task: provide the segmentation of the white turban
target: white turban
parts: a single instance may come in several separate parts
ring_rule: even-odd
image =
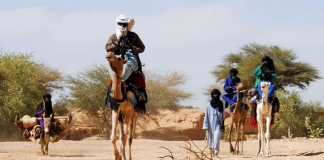
[[[116,31],[117,39],[121,38],[119,37],[124,37],[126,36],[128,31],[132,31],[131,30],[133,27],[135,22],[133,18],[129,18],[123,15],[119,15],[116,20],[117,24],[116,25]],[[127,27],[124,27],[120,25],[118,25],[118,23],[122,23],[127,24]]]

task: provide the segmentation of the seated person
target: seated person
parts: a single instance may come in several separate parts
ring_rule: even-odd
[[[43,112],[45,112],[45,118],[50,117],[51,114],[53,114],[52,122],[54,118],[54,113],[52,107],[51,95],[49,94],[45,94],[43,97],[43,101],[38,104],[37,107],[36,112],[34,116],[35,117],[41,117],[39,118],[43,117]],[[44,125],[44,120],[39,120],[40,125],[43,129]]]
[[[52,118],[52,123],[54,120],[54,114],[52,106],[51,95],[49,94],[45,94],[43,97],[43,101],[38,104],[37,106],[36,113],[35,112],[34,117],[37,117],[42,118],[40,117],[46,118],[50,117],[51,113],[53,115]],[[43,120],[39,120],[39,124],[43,130],[44,128],[44,120],[42,119]],[[43,146],[45,145],[43,139],[43,137],[38,137],[38,136],[34,138],[41,138],[39,144],[43,145]],[[52,142],[55,141],[56,137],[56,136],[52,137],[51,138]],[[43,117],[43,113],[45,113],[45,117]]]
[[[237,98],[236,93],[236,85],[237,83],[241,83],[241,81],[239,77],[237,77],[238,71],[237,69],[233,68],[230,71],[230,76],[226,78],[226,80],[224,85],[224,89],[226,93],[222,97],[224,100],[232,106],[232,104],[236,103]],[[233,113],[234,108],[232,108],[231,107],[230,112]],[[225,106],[226,108],[228,107],[226,106]]]
[[[259,92],[260,97],[262,97],[262,93],[260,84],[262,81],[266,81],[271,83],[271,85],[269,87],[268,94],[269,102],[270,100],[274,94],[274,92],[275,86],[273,82],[276,80],[277,76],[275,70],[274,64],[272,59],[269,58],[271,57],[266,56],[262,58],[262,65],[260,65],[255,69],[253,73],[256,75],[256,80],[255,85],[254,87],[258,89],[258,94]]]

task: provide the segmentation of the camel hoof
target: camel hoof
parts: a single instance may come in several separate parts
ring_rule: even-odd
[[[241,150],[240,155],[244,155],[243,150],[242,152]]]
[[[266,157],[271,157],[271,151],[269,150],[268,152],[267,150]]]
[[[234,153],[236,151],[234,149],[230,149],[230,153]]]
[[[260,157],[264,156],[262,151],[261,153],[260,151],[259,156]]]
[[[115,160],[122,160],[122,156],[120,155],[115,155]]]

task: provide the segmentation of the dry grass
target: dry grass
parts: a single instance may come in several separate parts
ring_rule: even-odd
[[[180,148],[182,148],[186,150],[188,152],[195,158],[192,159],[201,160],[211,160],[211,157],[208,157],[208,155],[204,153],[207,148],[207,144],[205,148],[203,149],[199,148],[190,138],[182,136],[182,138],[183,138],[187,139],[183,142],[185,142],[185,144],[184,146],[180,146]],[[170,159],[175,160],[175,158],[171,150],[165,147],[161,146],[158,148],[163,148],[169,151],[170,155],[166,155],[162,157],[157,157],[161,159],[168,158],[172,158]],[[190,160],[190,157],[188,157],[189,159],[187,160]]]

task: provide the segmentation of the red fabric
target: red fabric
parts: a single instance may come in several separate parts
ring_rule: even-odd
[[[253,110],[252,109],[249,121],[249,125],[253,127],[253,128],[257,128],[258,126],[256,116],[256,110],[253,114]],[[274,123],[274,113],[271,114],[271,120],[270,125],[271,127]],[[250,104],[251,106],[256,108],[256,107],[255,103],[250,102]]]
[[[111,86],[113,81],[111,80],[108,86],[108,90]]]
[[[136,71],[132,73],[131,76],[132,80],[134,83],[137,89],[144,87],[144,88],[146,87],[145,78],[144,74],[143,73],[139,71]]]
[[[255,109],[254,113],[253,110],[254,109],[252,109],[249,121],[249,126],[250,124],[253,128],[257,128],[258,126],[257,125],[257,121],[255,117],[256,117],[256,109]],[[250,102],[250,104],[252,107],[253,108],[253,107],[256,108],[255,104],[255,103]]]

